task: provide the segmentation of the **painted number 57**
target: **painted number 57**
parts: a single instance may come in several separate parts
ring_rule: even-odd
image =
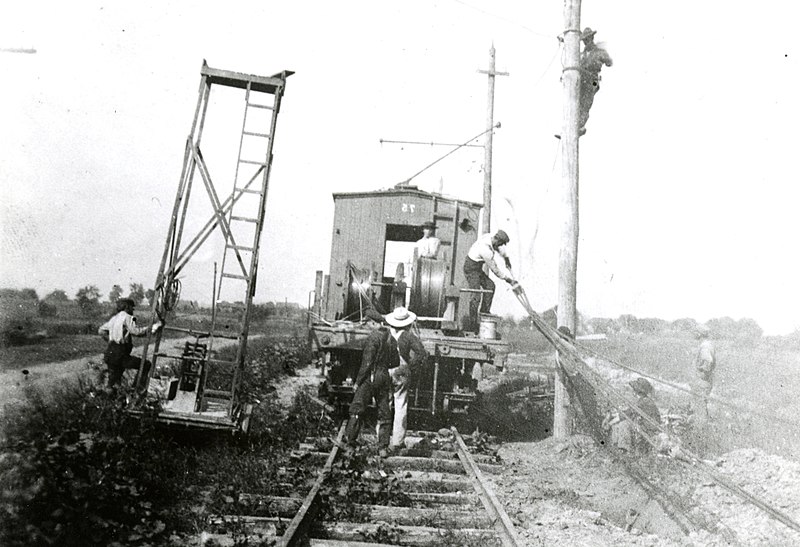
[[[415,209],[415,204],[411,204],[403,203],[402,206],[402,212],[414,213]]]

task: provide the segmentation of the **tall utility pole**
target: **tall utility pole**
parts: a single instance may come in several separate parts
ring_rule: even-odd
[[[580,22],[581,0],[565,0],[564,7],[565,30],[563,38],[564,58],[562,81],[564,94],[563,113],[563,126],[561,135],[562,155],[561,215],[562,221],[561,242],[559,258],[559,280],[557,322],[558,327],[566,327],[573,337],[576,333],[577,321],[576,299],[579,220],[578,202],[579,162],[578,108],[580,88]],[[572,434],[573,413],[565,384],[564,369],[558,365],[555,386],[554,424],[553,430],[555,439],[563,439]]]
[[[490,229],[491,205],[491,184],[492,162],[492,147],[494,123],[493,115],[494,103],[495,76],[507,76],[508,72],[495,72],[495,49],[493,43],[490,50],[490,66],[488,70],[477,71],[488,75],[489,84],[488,89],[488,102],[487,129],[485,145],[484,177],[483,200],[483,212],[482,233],[488,233]]]

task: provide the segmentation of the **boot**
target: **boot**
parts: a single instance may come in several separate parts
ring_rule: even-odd
[[[345,439],[348,446],[352,448],[356,446],[356,442],[358,438],[360,432],[361,424],[359,415],[352,415],[349,419],[345,431]]]
[[[392,431],[392,423],[380,423],[378,431],[378,445],[380,449],[380,457],[386,457],[388,454],[387,448],[388,448]]]

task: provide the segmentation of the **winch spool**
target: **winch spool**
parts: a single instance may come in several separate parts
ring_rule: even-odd
[[[409,309],[419,316],[426,317],[441,317],[445,307],[445,287],[447,278],[448,266],[446,262],[428,258],[419,258],[415,264],[412,284],[412,288]]]
[[[346,277],[347,281],[347,287],[345,293],[345,301],[343,319],[354,321],[359,321],[366,309],[370,307],[371,289],[370,285],[372,276],[370,271],[365,269],[363,270],[357,268],[351,264],[348,264]]]

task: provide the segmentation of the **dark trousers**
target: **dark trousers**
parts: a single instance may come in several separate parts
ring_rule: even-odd
[[[482,293],[472,293],[470,298],[469,311],[469,329],[477,329],[479,324],[478,312],[480,308],[480,313],[489,313],[491,308],[495,288],[495,284],[483,270],[483,262],[477,262],[466,256],[463,269],[468,284],[468,288],[473,289],[484,289],[492,292]]]
[[[139,369],[141,360],[140,357],[131,356],[132,344],[119,344],[114,342],[110,342],[104,354],[104,360],[107,366],[108,372],[108,387],[114,387],[120,384],[123,375],[125,370],[134,369]],[[152,365],[150,361],[145,361],[145,367],[142,374],[149,374],[149,370]]]
[[[350,415],[345,434],[348,444],[352,446],[356,443],[362,424],[362,417],[370,403],[374,400],[376,404],[378,413],[378,445],[383,448],[388,447],[391,433],[392,415],[390,407],[390,399],[392,395],[392,389],[388,374],[384,373],[367,380],[358,385],[349,409]]]

